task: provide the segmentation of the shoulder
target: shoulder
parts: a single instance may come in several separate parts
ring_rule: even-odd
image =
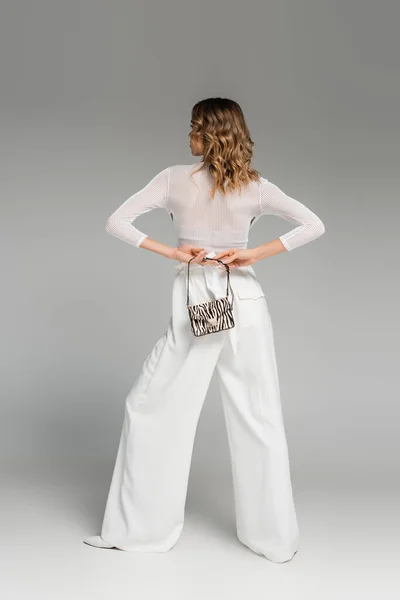
[[[198,163],[191,163],[189,164],[173,164],[168,166],[164,171],[168,173],[168,177],[170,181],[178,185],[183,185],[191,179],[191,175],[198,165]]]
[[[196,165],[192,164],[173,164],[165,167],[154,174],[149,184],[164,190],[167,196],[169,195],[172,188],[171,186],[176,187],[176,185],[181,186],[187,182],[193,169]]]
[[[266,194],[270,188],[272,184],[266,177],[260,174],[259,176],[259,180],[255,182],[258,197],[259,201],[261,200],[262,196]]]
[[[178,175],[183,174],[181,175],[186,175],[190,173],[197,167],[198,163],[193,163],[189,164],[174,164],[167,167],[167,168],[171,174]]]

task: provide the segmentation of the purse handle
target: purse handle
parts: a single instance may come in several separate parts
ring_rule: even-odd
[[[219,259],[215,259],[207,257],[204,257],[203,261],[204,260],[214,260],[218,262],[219,262],[225,266],[227,275],[227,280],[226,295],[228,298],[229,294],[229,290],[230,288],[232,298],[230,304],[231,309],[233,305],[233,301],[234,297],[232,287],[230,281],[230,269],[229,265],[225,263],[221,260]],[[189,305],[189,272],[190,262],[197,257],[193,257],[188,261],[187,282],[187,305]]]

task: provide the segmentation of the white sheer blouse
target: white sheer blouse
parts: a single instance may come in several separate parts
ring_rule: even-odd
[[[189,243],[215,252],[233,247],[247,248],[249,230],[262,215],[273,215],[281,217],[296,226],[278,237],[288,251],[290,251],[321,236],[325,230],[325,226],[319,217],[302,203],[284,193],[277,185],[262,177],[260,182],[252,182],[241,189],[239,193],[217,194],[211,199],[212,176],[206,171],[192,172],[199,167],[199,162],[188,165],[175,165],[167,167],[155,175],[143,188],[132,195],[110,215],[106,223],[106,232],[138,248],[148,235],[136,227],[134,223],[139,216],[157,208],[162,208],[166,210],[173,222],[177,239],[177,246]]]

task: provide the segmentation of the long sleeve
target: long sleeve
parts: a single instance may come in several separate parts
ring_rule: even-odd
[[[134,246],[139,247],[143,241],[148,235],[138,229],[133,225],[133,221],[140,215],[157,208],[166,208],[166,204],[169,194],[170,168],[168,167],[156,175],[148,182],[146,186],[132,195],[118,208],[111,214],[106,223],[106,232]]]
[[[321,219],[307,207],[297,200],[287,195],[276,185],[269,181],[261,176],[260,193],[259,199],[261,214],[269,214],[281,217],[295,224],[297,226],[279,237],[282,243],[288,251],[292,250],[321,236],[325,231],[325,227]]]

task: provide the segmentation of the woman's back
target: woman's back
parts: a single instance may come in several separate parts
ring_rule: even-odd
[[[253,181],[243,186],[239,192],[222,194],[217,191],[212,199],[211,192],[213,181],[211,174],[206,169],[198,170],[199,163],[185,165],[173,165],[161,171],[143,188],[128,198],[107,220],[106,228],[107,232],[125,241],[138,247],[148,235],[133,226],[133,221],[140,215],[156,208],[165,208],[173,221],[177,238],[177,245],[190,244],[216,251],[232,248],[247,248],[249,229],[262,214],[270,214],[279,216],[295,224],[295,228],[279,237],[287,250],[291,250],[321,235],[324,231],[324,224],[312,211],[298,201],[284,193],[280,188],[262,176],[260,182]]]
[[[193,172],[197,166],[196,162],[194,165],[176,165],[170,169],[169,199],[167,203],[169,212],[172,216],[179,245],[188,243],[217,251],[230,247],[247,247],[248,233],[251,221],[258,214],[258,187],[255,181],[246,186],[237,194],[228,193],[224,195],[216,191],[214,198],[210,196],[213,183],[212,176],[205,170]]]

